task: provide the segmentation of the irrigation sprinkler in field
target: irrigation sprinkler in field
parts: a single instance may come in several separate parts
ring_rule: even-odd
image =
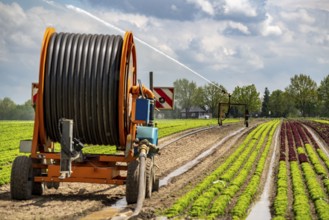
[[[219,102],[218,105],[218,122],[219,126],[222,126],[225,119],[231,117],[233,114],[237,112],[237,107],[238,107],[242,106],[243,108],[244,123],[247,128],[249,125],[249,111],[247,107],[247,104],[243,103],[232,103],[231,100],[231,94],[228,94],[229,99],[228,102]]]

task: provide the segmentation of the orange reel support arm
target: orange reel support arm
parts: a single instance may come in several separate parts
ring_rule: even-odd
[[[138,85],[136,86],[131,87],[131,93],[134,94],[140,95],[141,93],[141,92],[146,95],[148,99],[154,99],[155,97],[154,93],[149,89],[143,85],[142,86],[142,91],[140,91],[140,87]]]
[[[55,29],[50,27],[48,27],[45,32],[44,35],[42,43],[40,59],[39,74],[38,94],[36,102],[35,120],[34,125],[34,129],[31,154],[32,157],[36,157],[36,154],[38,150],[38,142],[44,145],[47,143],[47,137],[44,124],[43,98],[44,90],[44,83],[45,65],[47,53],[48,44],[51,36],[55,31]]]
[[[123,42],[122,54],[120,68],[119,90],[118,105],[118,110],[119,132],[119,138],[120,146],[126,146],[126,139],[128,134],[132,135],[131,140],[135,137],[132,127],[133,127],[132,120],[135,117],[134,98],[130,92],[130,88],[136,84],[137,78],[136,73],[137,75],[137,69],[136,50],[135,45],[133,39],[133,34],[130,32],[126,32]]]

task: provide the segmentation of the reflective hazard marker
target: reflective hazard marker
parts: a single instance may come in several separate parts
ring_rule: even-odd
[[[174,103],[174,88],[172,87],[154,87],[153,90],[154,94],[156,98],[156,108],[161,109],[173,109]]]
[[[38,83],[32,83],[32,95],[31,99],[32,103],[32,107],[35,108],[37,100],[38,92]]]

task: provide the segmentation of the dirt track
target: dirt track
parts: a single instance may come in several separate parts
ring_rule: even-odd
[[[47,189],[42,197],[35,196],[31,200],[25,201],[12,201],[10,198],[9,185],[0,187],[0,213],[1,219],[79,219],[83,218],[92,219],[107,219],[114,215],[118,210],[108,209],[103,209],[112,205],[121,198],[123,198],[125,193],[125,186],[115,186],[91,184],[71,183],[63,183],[58,190],[52,189]],[[155,217],[155,210],[161,210],[167,207],[173,203],[175,199],[187,191],[218,166],[222,159],[232,150],[232,146],[236,146],[240,140],[238,134],[224,143],[213,153],[196,166],[184,174],[174,178],[168,185],[160,188],[159,192],[153,193],[152,198],[145,200],[143,210],[140,216],[142,219]],[[161,156],[157,156],[155,160],[159,168],[158,174],[162,178],[172,171],[194,158],[205,150],[231,133],[240,129],[243,127],[242,123],[238,123],[222,127],[218,127],[189,136],[165,147],[161,151]],[[129,206],[119,212],[123,213],[131,211],[134,207]],[[178,136],[174,135],[166,139],[160,140],[160,145],[169,140]],[[248,132],[249,129],[243,129],[240,136],[244,133]],[[97,212],[99,209],[104,211]]]

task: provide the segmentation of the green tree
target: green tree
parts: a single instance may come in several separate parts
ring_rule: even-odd
[[[6,97],[2,100],[0,98],[0,120],[33,120],[34,118],[34,109],[33,109],[31,104],[31,100],[26,101],[23,105],[16,105],[10,98]]]
[[[327,75],[321,82],[319,87],[318,90],[319,103],[321,110],[321,115],[324,116],[329,117],[329,75]]]
[[[221,102],[227,102],[228,97],[226,93],[226,89],[221,85],[218,85],[220,84],[213,82],[215,83],[210,83],[202,87],[199,87],[196,92],[196,104],[200,107],[209,112],[212,113],[213,117],[217,117],[218,113],[218,103]]]
[[[18,120],[33,120],[34,118],[34,109],[33,109],[31,100],[27,100],[23,105],[17,105],[15,110],[13,114],[15,119]]]
[[[16,105],[10,98],[6,97],[2,100],[0,98],[0,120],[10,120],[14,119],[14,114],[13,114],[15,110],[16,106]]]
[[[290,79],[291,81],[290,85],[286,88],[286,91],[291,97],[294,101],[296,107],[300,112],[303,117],[308,116],[312,116],[316,112],[316,108],[315,108],[317,101],[317,86],[316,82],[311,79],[310,76],[305,75],[303,74],[299,74],[301,75],[296,75]]]
[[[175,94],[175,98],[179,105],[181,109],[184,109],[186,113],[186,119],[188,116],[188,114],[190,110],[195,104],[197,87],[196,83],[192,81],[193,82],[191,82],[186,79],[178,79],[174,82]]]
[[[292,99],[289,95],[289,94],[280,90],[276,90],[272,92],[269,99],[269,111],[271,111],[271,116],[276,117],[283,117],[294,116],[297,114],[296,109],[294,106],[294,103]]]
[[[261,115],[265,117],[268,117],[269,115],[269,107],[270,93],[267,87],[265,89],[262,105]]]
[[[248,104],[247,105],[249,112],[250,113],[256,113],[260,111],[261,103],[261,101],[259,97],[259,91],[258,93],[254,84],[250,85],[241,87],[237,86],[234,90],[231,97],[233,102],[244,104]]]

